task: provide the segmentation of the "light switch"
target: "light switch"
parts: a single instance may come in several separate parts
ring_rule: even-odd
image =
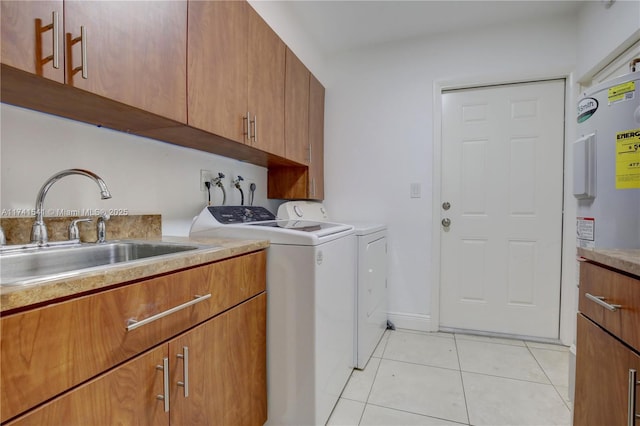
[[[410,198],[421,198],[421,184],[419,183],[411,183],[410,186]]]

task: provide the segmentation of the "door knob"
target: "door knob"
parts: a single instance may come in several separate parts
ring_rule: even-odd
[[[441,222],[444,227],[449,227],[451,224],[451,220],[448,218],[443,218]]]

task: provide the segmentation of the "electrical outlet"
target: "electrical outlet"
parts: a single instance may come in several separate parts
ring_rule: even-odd
[[[205,182],[210,182],[213,178],[213,173],[209,170],[200,169],[200,187],[203,192],[207,191],[207,186],[206,188]]]

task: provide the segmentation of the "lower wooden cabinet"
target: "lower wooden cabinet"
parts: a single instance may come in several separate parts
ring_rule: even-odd
[[[262,250],[137,281],[94,293],[6,314],[0,317],[0,423],[16,425],[54,425],[151,424],[211,425],[215,424],[262,425],[266,419],[266,250]]]
[[[89,425],[93,424],[154,425],[263,425],[267,418],[266,379],[266,293],[257,296],[150,350],[79,387],[37,408],[8,424],[12,426],[23,425]]]
[[[576,373],[574,407],[574,426],[632,426],[640,423],[640,415],[638,376],[640,369],[640,342],[638,329],[640,312],[640,277],[596,263],[585,261],[580,264],[579,312],[577,321],[576,358]]]
[[[632,407],[640,407],[637,389],[637,383],[630,382],[630,371],[640,372],[640,356],[635,352],[587,318],[579,313],[577,333],[576,381],[574,411],[574,426],[614,426],[618,425],[625,426],[637,424],[633,416],[640,411]],[[636,395],[635,402],[629,399],[629,395]],[[629,423],[629,415],[633,419]]]

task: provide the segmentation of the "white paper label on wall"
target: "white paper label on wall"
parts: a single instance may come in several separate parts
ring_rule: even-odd
[[[577,233],[577,245],[582,248],[594,248],[595,244],[595,218],[583,217],[577,217],[576,227]]]

